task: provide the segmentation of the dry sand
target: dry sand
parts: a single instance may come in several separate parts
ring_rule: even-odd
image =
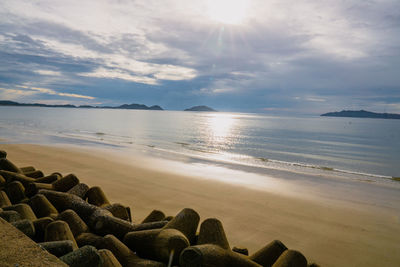
[[[19,166],[33,165],[47,174],[57,171],[63,174],[75,173],[84,184],[101,186],[111,201],[131,206],[134,221],[138,222],[154,209],[162,210],[168,215],[173,215],[185,207],[190,207],[199,212],[202,220],[213,216],[222,221],[231,246],[245,246],[252,253],[274,239],[279,239],[290,248],[300,250],[308,259],[324,266],[400,266],[400,207],[400,190],[387,187],[341,179],[336,180],[271,170],[271,175],[263,178],[273,183],[258,183],[255,175],[239,172],[240,179],[247,182],[229,184],[229,179],[219,179],[223,169],[212,170],[206,175],[207,167],[196,168],[184,163],[175,165],[155,159],[143,159],[138,156],[129,156],[121,152],[86,148],[7,144],[0,147],[8,152],[8,158]],[[178,166],[188,166],[178,170]]]

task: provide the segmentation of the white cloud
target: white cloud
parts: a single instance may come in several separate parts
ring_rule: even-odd
[[[0,86],[0,98],[6,100],[16,100],[29,96],[36,94],[36,92],[16,89],[2,88]]]
[[[327,100],[323,98],[313,97],[306,97],[305,99],[306,101],[317,102],[324,102]]]
[[[35,40],[45,44],[46,47],[57,53],[61,53],[65,55],[81,59],[88,59],[92,60],[105,67],[100,67],[92,72],[84,73],[77,73],[81,76],[104,78],[121,79],[134,82],[154,85],[158,83],[158,80],[183,80],[192,79],[197,76],[196,70],[190,68],[169,64],[160,64],[144,62],[131,58],[129,54],[123,51],[119,53],[100,53],[100,52],[88,49],[82,45],[61,42],[57,40],[39,36],[34,36]],[[148,77],[146,76],[153,76],[154,78]]]
[[[61,76],[61,72],[57,71],[47,70],[34,70],[34,72],[40,74],[40,75],[51,76]]]
[[[1,89],[7,92],[19,95],[33,95],[39,93],[51,95],[55,95],[68,97],[75,98],[87,99],[91,100],[96,98],[95,97],[77,94],[69,93],[58,92],[52,89],[22,85],[18,85],[15,87],[24,88],[24,90],[18,89],[14,89],[0,88]]]
[[[156,79],[144,76],[139,76],[133,75],[127,72],[116,69],[108,69],[101,67],[99,68],[98,68],[92,72],[84,73],[79,73],[78,75],[87,77],[106,78],[117,79],[121,79],[134,82],[148,84],[157,84],[157,80]]]
[[[58,92],[52,89],[36,87],[28,87],[28,89],[40,92],[41,93],[52,95],[64,96],[69,97],[76,98],[91,99],[95,99],[95,97],[82,95],[78,94],[66,93]]]

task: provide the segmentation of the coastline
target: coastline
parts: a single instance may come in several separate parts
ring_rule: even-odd
[[[123,203],[131,207],[134,221],[139,221],[154,209],[160,209],[170,216],[185,207],[190,207],[198,211],[202,219],[215,216],[222,221],[231,246],[246,246],[252,253],[274,239],[279,239],[289,247],[302,251],[310,260],[324,266],[395,266],[400,260],[400,256],[396,253],[400,247],[400,209],[396,205],[400,199],[399,189],[370,183],[330,177],[328,171],[326,176],[296,173],[279,170],[270,170],[268,175],[257,174],[203,164],[180,161],[173,161],[125,153],[114,149],[96,148],[82,148],[75,146],[0,144],[0,148],[8,151],[8,158],[19,166],[32,165],[46,173],[58,171],[63,174],[74,173],[86,184],[101,186],[109,198],[115,202]]]

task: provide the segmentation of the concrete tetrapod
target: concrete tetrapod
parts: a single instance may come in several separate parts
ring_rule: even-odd
[[[248,256],[249,253],[247,248],[243,247],[236,247],[236,246],[232,248],[232,252],[233,251],[240,254],[247,256]]]
[[[48,217],[43,217],[33,221],[33,222],[35,229],[35,235],[33,239],[34,241],[39,242],[43,242],[44,240],[45,234],[45,230],[48,224],[49,224],[54,221],[52,218]]]
[[[272,266],[273,267],[307,267],[307,261],[303,254],[295,250],[287,250],[282,253],[282,254],[278,259]]]
[[[91,266],[95,267],[100,266],[101,262],[101,258],[96,248],[95,248],[91,246],[85,246],[80,248],[61,257],[60,258],[60,259],[71,267],[87,267]]]
[[[69,190],[78,184],[79,184],[79,180],[74,174],[70,174],[52,183],[54,190],[62,192],[65,192]]]
[[[74,249],[74,245],[72,241],[70,240],[63,240],[59,241],[53,241],[38,243],[38,245],[39,245],[50,253],[58,257],[60,257],[64,255],[73,251]]]
[[[112,234],[121,239],[129,232],[153,229],[159,229],[163,227],[167,224],[167,221],[154,222],[139,224],[133,224],[125,220],[110,216],[98,216],[96,222],[95,226],[93,228],[96,233],[101,235]]]
[[[176,216],[163,227],[163,229],[174,229],[178,230],[184,234],[187,238],[191,244],[195,238],[196,232],[200,218],[200,217],[197,212],[192,209],[188,208],[185,208],[179,212]]]
[[[11,223],[13,226],[22,232],[26,235],[31,238],[33,238],[35,234],[35,229],[33,224],[32,221],[31,221],[27,219],[22,219],[24,220],[19,220]]]
[[[101,206],[105,209],[109,211],[113,214],[113,216],[127,221],[131,221],[131,220],[130,216],[126,207],[121,204],[117,203],[116,203],[109,205],[105,206]]]
[[[6,179],[2,176],[0,174],[0,187],[3,187],[6,183]]]
[[[8,183],[14,181],[18,181],[22,183],[25,187],[28,183],[35,182],[36,182],[36,179],[32,178],[26,176],[21,173],[14,172],[5,170],[0,170],[0,174],[7,182]]]
[[[47,183],[49,184],[54,182],[62,178],[59,174],[55,173],[51,174],[50,175],[39,178],[37,178],[35,182],[40,183]]]
[[[30,182],[32,183],[28,183],[25,187],[25,194],[27,197],[31,197],[38,193],[40,189],[53,190],[54,190],[52,184],[42,183]]]
[[[0,159],[2,159],[7,157],[7,152],[3,150],[0,150]]]
[[[18,181],[8,182],[6,189],[6,192],[10,200],[13,204],[17,204],[18,203],[25,198],[25,189],[21,182]]]
[[[37,217],[39,218],[43,217],[47,217],[56,218],[58,214],[57,210],[44,195],[40,194],[36,194],[30,199],[29,204]]]
[[[283,252],[287,250],[287,248],[282,242],[278,240],[274,240],[250,256],[249,259],[253,260],[253,261],[258,263],[265,267],[269,267],[273,265]]]
[[[8,196],[5,191],[0,191],[0,208],[8,206],[11,206],[12,205],[10,200],[9,200]]]
[[[7,211],[1,211],[0,213],[0,217],[4,219],[5,220],[10,223],[13,222],[21,220],[21,216],[20,215],[17,211],[11,210]]]
[[[153,210],[142,222],[142,223],[146,223],[151,222],[161,221],[165,218],[165,214],[161,211],[157,210]]]
[[[113,234],[122,239],[126,233],[133,231],[148,229],[160,228],[166,225],[167,222],[158,222],[143,224],[138,224],[136,225],[124,220],[112,216],[112,215],[109,211],[88,203],[79,197],[78,196],[66,193],[42,189],[38,192],[45,195],[49,200],[59,211],[63,211],[67,209],[72,209],[85,221],[92,230],[102,235]]]
[[[208,244],[212,244],[217,245],[224,249],[230,249],[230,247],[221,222],[217,219],[213,218],[210,218],[205,220],[201,223],[200,230],[197,242],[197,245]]]
[[[35,171],[36,169],[32,166],[23,166],[25,167],[20,167],[20,169],[22,172],[22,173],[26,174],[24,173]]]
[[[57,219],[60,220],[67,222],[74,236],[75,237],[85,232],[89,232],[89,229],[85,222],[82,220],[76,212],[70,209],[68,209],[59,214]]]
[[[126,234],[123,241],[132,251],[136,252],[138,256],[151,259],[163,262],[168,263],[172,254],[173,259],[172,262],[177,264],[179,260],[179,256],[183,249],[184,249],[190,245],[185,235],[178,230],[174,229],[155,229],[153,230],[148,230],[132,232]]]
[[[102,267],[123,267],[111,251],[107,249],[99,249],[98,252],[102,260]]]
[[[83,233],[79,235],[75,238],[78,245],[80,247],[87,245],[90,245],[96,247],[97,249],[102,248],[103,240],[104,242],[104,237],[88,232],[87,233]]]
[[[86,195],[87,191],[89,190],[89,186],[83,183],[79,183],[67,191],[67,193],[68,193],[78,196],[83,199]]]
[[[100,187],[96,186],[93,186],[95,187],[91,187],[87,192],[86,195],[88,203],[101,207],[110,205],[110,203],[104,192]]]
[[[50,202],[55,206],[57,210],[62,211],[69,209],[74,210],[90,227],[94,226],[98,216],[104,215],[105,216],[110,216],[111,214],[110,212],[88,203],[81,198],[75,195],[66,193],[49,190],[41,189],[38,193],[45,195]]]
[[[5,207],[3,207],[3,210],[13,210],[17,211],[20,215],[22,219],[27,219],[33,221],[37,219],[37,218],[30,206],[26,204],[22,203],[20,204],[16,204],[11,206]]]
[[[181,267],[198,267],[205,266],[210,267],[214,266],[223,267],[261,267],[263,266],[252,261],[246,257],[237,253],[224,249],[219,246],[211,244],[205,244],[203,245],[198,245],[189,247],[182,251],[179,262]]]
[[[32,170],[34,171],[27,172],[23,172],[24,175],[28,177],[35,178],[35,179],[44,177],[44,175],[42,171],[40,170]]]
[[[160,262],[140,258],[134,253],[123,243],[113,235],[106,235],[104,238],[103,248],[111,251],[121,264],[125,267],[165,267],[166,265]]]
[[[75,240],[73,235],[67,223],[63,221],[57,220],[59,221],[55,221],[48,224],[45,230],[45,235],[44,242],[53,241],[69,240],[73,241],[74,249],[78,248],[78,247]]]
[[[23,172],[15,165],[10,161],[4,157],[5,158],[0,158],[0,170],[3,170],[12,172],[22,174]]]

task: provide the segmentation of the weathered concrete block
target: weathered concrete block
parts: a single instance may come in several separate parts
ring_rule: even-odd
[[[224,249],[230,249],[230,247],[223,227],[221,222],[217,219],[213,218],[209,218],[202,222],[197,242],[198,245],[207,244],[212,244],[217,245]]]
[[[54,221],[54,219],[49,217],[43,217],[33,221],[33,222],[35,229],[35,235],[33,239],[37,242],[43,242],[44,240],[45,234],[45,230],[48,224]]]
[[[95,205],[99,207],[102,207],[110,205],[110,203],[104,192],[100,187],[96,186],[93,186],[95,187],[91,187],[87,192],[86,195],[88,203]]]
[[[154,230],[147,230],[127,233],[124,238],[123,241],[132,251],[136,252],[138,256],[166,263],[170,260],[171,253],[173,258],[173,263],[178,263],[180,254],[184,249],[190,245],[188,240],[185,235],[178,230],[174,229],[156,229]]]
[[[142,222],[142,223],[146,223],[151,222],[161,221],[165,218],[165,214],[161,211],[157,210],[153,210]]]
[[[40,178],[44,177],[44,175],[42,171],[40,170],[35,170],[33,171],[27,172],[23,172],[24,175],[28,177],[34,178],[37,179],[35,178]]]
[[[9,200],[8,196],[5,191],[0,191],[0,208],[1,208],[5,207],[10,206],[12,205],[10,199]]]
[[[89,232],[89,228],[86,224],[79,216],[76,212],[70,209],[68,209],[59,214],[58,219],[67,222],[74,236],[75,237],[85,232]]]
[[[125,267],[165,267],[166,265],[160,262],[144,259],[140,258],[135,254],[123,243],[113,235],[106,235],[104,238],[104,249],[107,249],[111,251],[121,264]]]
[[[52,183],[54,190],[62,192],[65,192],[69,190],[79,183],[79,179],[73,174],[70,174]]]
[[[5,220],[10,223],[13,222],[20,220],[21,220],[21,216],[20,215],[17,211],[11,210],[7,211],[1,211],[0,213],[0,217],[4,219]]]
[[[123,267],[111,251],[107,249],[99,249],[98,252],[102,260],[102,267]]]
[[[48,224],[45,230],[45,236],[44,240],[45,242],[52,241],[71,240],[74,244],[74,248],[77,248],[77,245],[73,235],[67,223],[63,221],[58,220]]]
[[[74,249],[74,245],[72,241],[70,240],[63,240],[61,241],[54,241],[44,242],[38,243],[42,248],[46,250],[50,253],[58,257],[60,257],[64,255],[73,251]]]
[[[22,219],[27,219],[33,221],[37,219],[37,218],[30,206],[26,204],[22,203],[20,204],[16,204],[11,206],[5,207],[3,207],[3,210],[13,210],[17,211],[20,215]]]
[[[57,210],[44,195],[40,194],[36,194],[30,199],[29,204],[34,212],[38,218],[45,217],[50,217],[54,218],[58,216],[58,212]]]
[[[13,182],[8,183],[6,187],[6,192],[11,202],[11,203],[16,204],[18,203],[25,198],[25,189],[21,182],[17,181],[13,181]]]
[[[299,252],[295,250],[292,250],[288,249],[283,252],[277,260],[272,266],[273,267],[290,267],[294,266],[299,267],[307,267],[307,261],[305,257]]]
[[[69,190],[68,189],[67,193],[75,195],[80,197],[80,198],[84,199],[88,190],[89,190],[89,186],[83,183],[80,183],[76,185]]]
[[[126,207],[121,204],[117,203],[115,203],[107,206],[103,206],[103,208],[111,212],[113,216],[127,221],[130,221],[130,216]]]
[[[203,245],[198,245],[189,247],[182,251],[180,258],[180,266],[184,267],[201,266],[207,266],[230,267],[262,267],[262,266],[252,261],[246,257],[232,251],[224,249],[219,246],[210,244]]]
[[[264,266],[272,266],[280,256],[283,252],[287,250],[287,248],[282,242],[278,240],[274,240],[250,256],[249,258],[254,261]]]
[[[181,210],[175,217],[164,226],[164,229],[174,229],[178,230],[184,234],[188,239],[191,245],[195,237],[197,228],[199,223],[200,217],[197,212],[192,209],[188,208],[184,208],[186,209]]]
[[[248,256],[249,254],[248,249],[244,247],[236,247],[236,246],[232,248],[232,251],[243,255]]]
[[[22,174],[22,171],[14,164],[10,161],[4,157],[0,157],[0,170],[9,171],[11,172],[18,173]]]
[[[7,152],[3,150],[0,150],[0,159],[2,159],[7,157]]]
[[[91,266],[96,267],[101,266],[101,258],[98,252],[97,253],[97,249],[91,246],[85,246],[81,248],[80,248],[61,257],[60,258],[60,259],[71,267],[86,267]]]
[[[19,220],[11,223],[12,225],[22,232],[27,236],[31,238],[33,238],[35,234],[35,229],[33,224],[32,221],[25,219],[21,220]]]
[[[98,249],[103,247],[104,237],[88,232],[87,233],[83,233],[79,235],[75,238],[78,245],[80,247],[87,245],[90,245],[97,248]]]

